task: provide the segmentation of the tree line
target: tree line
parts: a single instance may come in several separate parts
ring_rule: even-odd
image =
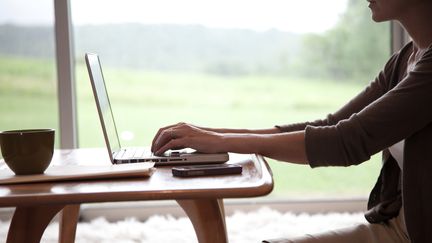
[[[284,32],[275,29],[262,32],[244,29],[225,29],[209,28],[197,25],[166,25],[116,24],[78,26],[74,28],[74,38],[76,58],[77,62],[83,62],[84,52],[97,52],[102,56],[104,65],[151,70],[201,72],[222,75],[279,75],[302,76],[340,80],[362,80],[366,82],[380,70],[389,56],[390,34],[388,24],[375,24],[371,22],[369,10],[362,1],[349,0],[347,8],[333,28],[323,33],[299,34]],[[18,25],[0,25],[0,55],[7,55],[42,58],[53,58],[55,52],[53,26],[19,26]]]

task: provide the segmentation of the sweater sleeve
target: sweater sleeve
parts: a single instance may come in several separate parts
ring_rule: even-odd
[[[358,164],[369,159],[372,155],[413,134],[428,124],[432,122],[432,113],[430,107],[432,103],[432,51],[430,47],[411,72],[406,75],[394,88],[374,100],[359,111],[355,111],[346,119],[341,119],[334,125],[316,126],[308,123],[305,128],[305,140],[307,157],[311,167],[324,166],[346,166]],[[385,70],[377,79],[388,77]],[[359,99],[363,97],[355,97],[355,102]],[[396,66],[392,69],[396,70]]]
[[[319,127],[326,126],[331,126],[335,125],[342,120],[348,119],[351,115],[360,111],[368,105],[380,97],[388,91],[390,86],[389,81],[389,77],[393,69],[397,62],[397,58],[400,54],[398,53],[392,56],[386,64],[383,70],[379,74],[366,88],[337,111],[333,113],[327,115],[325,119],[321,119],[310,122],[295,123],[291,124],[281,125],[274,126],[282,132],[291,132],[296,131],[305,130],[307,126]]]

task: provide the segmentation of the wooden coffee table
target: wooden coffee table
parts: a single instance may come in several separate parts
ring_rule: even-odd
[[[234,163],[243,165],[243,173],[239,175],[231,175],[188,178],[177,178],[172,176],[170,166],[158,167],[153,175],[147,178],[127,178],[107,180],[96,180],[24,184],[0,186],[0,207],[16,207],[11,223],[8,234],[7,242],[18,242],[22,243],[39,242],[46,228],[54,216],[61,211],[59,242],[74,242],[80,204],[84,203],[152,200],[176,200],[192,221],[199,243],[221,243],[228,242],[226,231],[223,198],[239,198],[263,196],[271,192],[273,188],[273,181],[270,169],[263,157],[255,155],[230,154],[230,160],[226,163]],[[92,149],[56,150],[52,163],[59,165],[80,165],[85,166],[110,164],[106,149]]]

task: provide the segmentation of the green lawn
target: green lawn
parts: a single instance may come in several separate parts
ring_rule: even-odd
[[[159,127],[179,121],[184,121],[206,126],[264,128],[279,124],[310,120],[324,117],[328,113],[334,111],[362,89],[362,85],[351,82],[333,82],[326,80],[315,80],[286,77],[251,76],[233,77],[224,77],[193,73],[173,73],[144,70],[118,69],[114,67],[104,66],[104,72],[119,132],[122,134],[126,131],[135,135],[132,140],[122,141],[123,145],[133,145],[148,144]],[[0,122],[0,130],[36,127],[58,127],[55,77],[55,67],[54,62],[39,60],[0,57],[0,111],[2,115]],[[372,186],[379,171],[380,163],[377,155],[370,161],[356,167],[311,169],[307,166],[301,166],[269,160],[275,177],[275,187],[274,196],[302,197],[367,195]],[[82,147],[104,146],[101,130],[85,66],[80,62],[77,66],[76,81],[77,79],[79,142]]]

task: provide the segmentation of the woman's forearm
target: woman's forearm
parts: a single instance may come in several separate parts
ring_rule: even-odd
[[[308,164],[305,148],[305,136],[304,131],[300,131],[296,132],[271,134],[238,134],[234,133],[226,134],[222,134],[222,142],[227,151],[239,153],[254,153],[278,160],[301,164]]]
[[[280,133],[280,130],[275,127],[270,128],[266,129],[242,129],[222,128],[216,128],[198,127],[201,129],[218,133],[224,133],[243,134],[273,134]]]

